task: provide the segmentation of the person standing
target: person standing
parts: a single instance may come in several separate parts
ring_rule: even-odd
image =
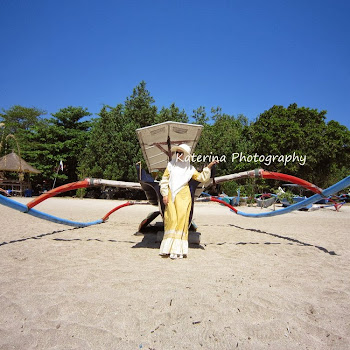
[[[164,217],[164,236],[160,248],[160,256],[168,256],[172,259],[187,257],[188,252],[188,238],[189,218],[191,210],[192,199],[188,183],[192,178],[197,181],[202,182],[206,182],[210,179],[212,166],[219,161],[212,161],[200,174],[190,163],[190,148],[186,143],[181,145],[172,147],[170,152],[175,152],[175,157],[169,162],[160,182],[160,192],[163,198],[163,202],[165,206]]]

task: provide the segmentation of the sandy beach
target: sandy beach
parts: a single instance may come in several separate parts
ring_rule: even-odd
[[[137,205],[124,208],[112,215],[106,223],[85,228],[73,228],[41,220],[0,205],[1,228],[0,233],[0,349],[63,349],[155,349],[350,349],[350,206],[343,206],[339,212],[329,208],[308,212],[299,211],[275,217],[260,219],[247,218],[236,215],[217,203],[195,203],[194,218],[201,236],[201,244],[190,248],[188,259],[174,260],[159,258],[156,234],[135,234],[142,219],[158,208],[147,205]],[[52,198],[38,205],[39,210],[72,220],[90,221],[100,218],[111,209],[124,201],[60,198]],[[241,210],[259,212],[264,209],[241,207]],[[23,203],[29,202],[26,198],[14,198]]]

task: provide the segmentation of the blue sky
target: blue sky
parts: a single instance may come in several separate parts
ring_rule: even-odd
[[[233,115],[243,114],[253,121],[260,114],[274,105],[286,106],[294,102],[301,106],[328,111],[327,120],[333,119],[350,128],[350,32],[348,18],[350,11],[350,1],[311,0],[233,1],[145,1],[31,0],[0,0],[0,108],[8,108],[16,104],[44,109],[51,113],[70,105],[87,107],[91,113],[98,113],[104,104],[113,105],[123,103],[134,87],[144,80],[158,107],[168,106],[173,102],[190,115],[194,109],[204,105],[209,113],[211,107],[220,106],[225,113]]]

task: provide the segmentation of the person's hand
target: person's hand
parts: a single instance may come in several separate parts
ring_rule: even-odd
[[[217,160],[215,160],[211,162],[208,166],[209,169],[211,169],[213,165],[217,164],[218,163],[220,162]]]
[[[164,206],[165,205],[167,205],[169,201],[168,196],[164,196],[163,199]]]

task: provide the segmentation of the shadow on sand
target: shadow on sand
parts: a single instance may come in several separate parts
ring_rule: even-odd
[[[114,243],[125,243],[134,244],[131,248],[141,248],[160,249],[160,243],[157,239],[157,234],[154,232],[141,233],[137,232],[133,236],[144,236],[140,242],[129,240],[102,239],[96,238],[53,238],[53,240],[62,242],[83,241],[109,242]],[[330,251],[323,247],[322,246],[310,244],[290,237],[268,232],[257,229],[247,228],[232,224],[228,224],[228,226],[247,231],[255,232],[261,234],[289,241],[291,245],[297,244],[296,245],[308,247],[313,247],[329,255],[337,255],[334,251]],[[0,247],[10,244],[18,243],[32,240],[36,240],[55,235],[60,233],[80,229],[75,227],[42,234],[35,236],[13,240],[7,242],[5,241],[0,243]],[[243,245],[251,244],[258,245],[256,244],[275,245],[279,245],[282,243],[274,242],[267,242],[263,243],[253,242],[239,242],[235,243],[219,242],[220,243],[192,244],[190,242],[189,247],[192,249],[200,249],[205,250],[205,246],[213,244],[220,245],[228,244]],[[208,224],[203,226],[209,226]]]

